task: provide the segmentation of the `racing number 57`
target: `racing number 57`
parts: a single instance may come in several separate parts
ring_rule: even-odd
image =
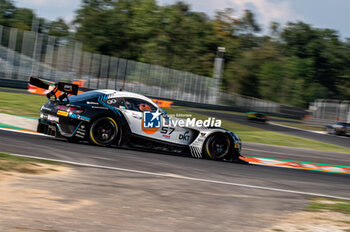
[[[175,128],[166,127],[162,127],[161,129],[161,133],[164,134],[166,134],[171,135],[175,130]]]

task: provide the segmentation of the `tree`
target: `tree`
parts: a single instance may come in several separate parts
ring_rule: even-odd
[[[76,11],[77,15],[74,22],[77,26],[77,31],[75,35],[75,38],[83,42],[85,50],[95,52],[100,52],[109,56],[113,50],[112,40],[114,36],[118,33],[118,27],[112,28],[111,19],[112,19],[111,12],[110,8],[113,7],[113,3],[108,0],[84,0],[80,8]]]
[[[17,8],[14,12],[11,19],[9,19],[10,25],[12,27],[13,27],[24,30],[31,30],[33,19],[37,18],[36,17],[33,11],[33,10],[26,8]]]
[[[346,56],[344,49],[344,44],[339,39],[339,37],[336,31],[328,29],[319,29],[313,28],[309,25],[301,22],[296,23],[289,23],[282,33],[281,38],[284,45],[284,53],[288,56],[295,56],[304,59],[311,59],[313,63],[314,76],[308,80],[306,80],[308,84],[316,83],[324,88],[328,89],[326,97],[331,98],[335,97],[338,93],[336,84],[339,77],[344,71]]]
[[[13,1],[9,0],[0,0],[0,25],[2,25],[9,26],[9,22],[8,19],[12,18],[16,8],[15,7],[13,3]]]
[[[58,18],[58,19],[49,23],[48,30],[48,34],[53,36],[60,37],[67,37],[69,34],[69,27],[62,18]]]

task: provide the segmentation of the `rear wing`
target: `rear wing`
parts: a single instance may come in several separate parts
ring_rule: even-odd
[[[43,89],[49,90],[50,86],[54,86],[53,90],[52,90],[48,93],[45,95],[50,99],[53,95],[56,101],[58,99],[61,103],[65,98],[69,103],[68,96],[69,95],[77,95],[78,93],[79,86],[76,84],[74,84],[66,82],[60,82],[56,83],[42,79],[38,77],[31,76],[29,82],[29,84]],[[56,95],[60,94],[60,96]]]

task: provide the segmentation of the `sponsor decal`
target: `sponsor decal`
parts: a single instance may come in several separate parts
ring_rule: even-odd
[[[108,101],[107,99],[107,104],[112,105],[110,104],[114,104],[118,101],[115,99],[109,99]]]
[[[63,116],[67,117],[68,116],[68,112],[66,111],[58,110],[57,113],[57,115]]]
[[[183,134],[180,134],[179,136],[179,140],[183,140],[188,141],[190,138],[189,131],[187,131]]]
[[[181,118],[177,118],[175,119],[169,120],[169,126],[176,127],[178,126],[181,127],[221,127],[221,120],[217,120],[214,118],[209,118],[206,120],[198,120],[195,118],[185,118],[187,119]],[[164,120],[163,123],[164,125]]]
[[[81,124],[79,128],[77,130],[75,136],[80,138],[84,138],[86,134],[85,125],[83,125]]]
[[[86,103],[92,105],[99,105],[99,103],[97,102],[91,102],[87,101]]]
[[[59,122],[59,117],[58,117],[51,115],[47,115],[47,120],[54,121],[55,122]]]
[[[172,137],[169,135],[168,135],[163,134],[162,136],[169,139]]]
[[[91,120],[89,119],[91,118],[87,117],[73,113],[69,113],[69,117],[76,119],[85,121],[89,122]]]
[[[153,134],[157,132],[161,126],[161,113],[158,109],[157,111],[144,111],[143,114],[143,118],[141,122],[143,131],[148,134]]]
[[[42,105],[41,110],[52,111],[51,109],[43,106]]]
[[[74,113],[69,113],[69,117],[77,119],[78,117],[78,115]]]
[[[72,91],[73,87],[72,85],[66,85],[68,84],[64,85],[64,90],[68,92]]]
[[[80,114],[79,119],[86,121],[88,121],[88,123],[91,119],[89,117],[81,116]]]
[[[92,108],[98,109],[102,109],[107,110],[108,108],[107,107],[99,106],[92,106]]]

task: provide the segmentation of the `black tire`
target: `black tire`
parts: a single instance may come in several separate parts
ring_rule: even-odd
[[[118,124],[113,118],[109,117],[102,117],[93,122],[90,128],[89,138],[91,143],[100,146],[109,146],[115,142],[119,132],[119,129]]]
[[[230,158],[230,156],[232,152],[231,141],[227,135],[223,133],[216,133],[214,134],[209,136],[207,140],[205,141],[203,149],[205,158],[216,160],[221,160]]]

